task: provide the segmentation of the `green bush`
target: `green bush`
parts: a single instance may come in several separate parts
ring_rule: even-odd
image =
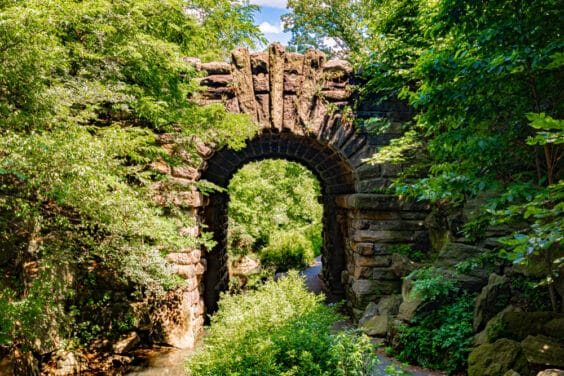
[[[455,282],[439,274],[440,270],[432,268],[426,268],[412,274],[411,278],[419,278],[413,282],[413,293],[417,294],[423,301],[410,327],[400,327],[400,336],[396,348],[400,360],[431,368],[447,370],[451,374],[466,368],[468,354],[471,348],[473,312],[475,295],[471,295],[466,292],[461,293]]]
[[[425,367],[447,370],[451,374],[466,368],[468,354],[471,348],[473,308],[474,296],[464,294],[453,303],[442,306],[437,309],[417,315],[413,322],[414,326],[403,329],[400,336],[400,342],[402,349],[399,354],[398,358],[403,361],[415,363]]]
[[[261,251],[259,255],[262,265],[267,268],[272,268],[279,272],[283,272],[292,269],[299,269],[307,266],[313,261],[314,257],[313,244],[300,232],[296,230],[292,231],[275,233],[271,238],[269,245]]]
[[[323,298],[307,291],[304,284],[304,280],[292,271],[288,276],[281,278],[278,282],[268,281],[260,289],[241,295],[223,295],[219,303],[220,309],[212,318],[212,322],[202,348],[186,360],[186,370],[189,376],[290,375],[370,375],[378,361],[367,337],[347,332],[332,334],[332,325],[340,318],[333,308],[322,304]]]

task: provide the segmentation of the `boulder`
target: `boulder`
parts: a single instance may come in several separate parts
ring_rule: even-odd
[[[522,312],[520,308],[512,305],[508,305],[504,310],[500,312],[494,317],[488,321],[484,329],[480,332],[475,335],[472,342],[473,346],[478,346],[487,343],[495,342],[501,336],[504,329],[502,320],[502,316],[507,312]]]
[[[400,304],[398,313],[397,317],[398,319],[408,323],[412,322],[417,312],[417,309],[422,305],[422,300],[418,295],[404,301]]]
[[[479,291],[487,284],[488,276],[485,272],[476,271],[470,274],[465,274],[456,272],[449,270],[445,270],[443,273],[444,278],[451,280],[463,290],[472,291]]]
[[[406,256],[397,253],[393,253],[391,259],[392,260],[391,269],[397,278],[402,278],[408,275],[413,271],[417,269],[419,266],[418,264],[412,261]]]
[[[484,253],[488,252],[488,250],[484,248],[469,245],[461,243],[447,243],[441,250],[435,261],[435,265],[439,266],[450,267],[455,265],[462,261],[466,261],[470,259],[474,258]]]
[[[53,374],[57,376],[64,376],[79,375],[88,369],[88,362],[86,358],[82,353],[75,351],[71,351],[61,350],[55,355],[56,363],[56,368]]]
[[[545,326],[554,319],[564,317],[564,315],[551,312],[506,312],[501,316],[502,336],[513,339],[520,342],[530,335],[536,335],[540,333],[546,333]]]
[[[374,302],[370,302],[367,306],[359,320],[359,326],[378,314],[378,304]]]
[[[510,370],[525,375],[529,375],[528,363],[519,343],[508,339],[498,339],[495,343],[489,344],[485,344],[473,349],[468,358],[468,376],[496,376],[503,375]]]
[[[361,325],[361,329],[363,329],[367,335],[377,337],[386,337],[391,319],[389,315],[376,315]]]
[[[521,342],[521,346],[529,364],[535,368],[541,365],[541,369],[545,367],[551,367],[564,368],[564,346],[552,338],[540,335],[536,336],[529,336]]]
[[[398,314],[400,304],[402,303],[402,299],[401,295],[396,294],[382,297],[378,303],[377,308],[379,315],[389,315],[394,316]]]
[[[546,335],[556,339],[564,343],[564,317],[558,317],[553,319],[546,323],[543,327],[543,333]]]
[[[488,282],[476,299],[474,310],[474,317],[473,326],[474,332],[477,332],[483,328],[489,320],[497,314],[501,309],[507,305],[511,292],[507,277],[492,273],[489,277]]]
[[[510,370],[506,372],[503,376],[521,376],[521,374],[513,370]]]

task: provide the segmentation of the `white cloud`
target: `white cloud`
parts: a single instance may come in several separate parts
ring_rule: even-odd
[[[276,8],[285,9],[287,5],[287,0],[251,0],[250,3],[252,4],[269,7]]]
[[[274,34],[278,34],[282,33],[282,29],[281,25],[274,25],[266,21],[263,21],[259,26],[259,30],[263,33],[268,34],[266,33]]]

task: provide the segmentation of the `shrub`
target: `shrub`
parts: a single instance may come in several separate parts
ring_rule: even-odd
[[[389,250],[392,253],[397,253],[407,257],[413,261],[419,262],[425,259],[428,256],[424,252],[413,248],[407,244],[398,244],[400,245],[391,246]]]
[[[277,271],[283,272],[292,269],[299,269],[307,266],[314,260],[314,253],[312,243],[301,233],[297,231],[291,231],[289,232],[280,232],[273,235],[268,246],[260,252],[260,259],[263,266],[269,268],[273,268]]]
[[[419,314],[415,317],[412,327],[403,328],[400,335],[400,344],[401,350],[398,357],[401,361],[414,362],[425,367],[448,370],[449,374],[465,369],[467,365],[467,358],[470,350],[473,331],[472,326],[474,295],[464,294],[454,302],[424,313]]]
[[[333,334],[331,329],[335,321],[340,318],[334,308],[322,304],[323,298],[307,291],[304,284],[304,280],[294,272],[276,282],[270,280],[257,290],[248,292],[242,295],[223,295],[219,303],[220,309],[212,318],[210,327],[202,348],[186,360],[186,370],[189,376],[282,375],[373,375],[372,371],[377,363],[372,346],[366,336],[348,332]]]
[[[423,303],[418,310],[417,314],[412,322],[412,326],[400,328],[400,336],[396,350],[400,351],[397,357],[402,361],[415,363],[425,367],[447,370],[451,374],[466,368],[468,354],[471,348],[473,312],[475,295],[471,295],[466,292],[461,293],[456,283],[440,274],[440,269],[428,268],[412,273],[412,278],[419,278],[413,282],[413,292],[422,298]]]

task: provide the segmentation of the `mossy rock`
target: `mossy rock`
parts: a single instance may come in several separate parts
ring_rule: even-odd
[[[397,295],[391,295],[382,297],[378,303],[378,313],[381,315],[391,315],[393,316],[398,314],[400,304],[402,303],[402,299],[401,295],[395,294]]]
[[[529,375],[528,363],[520,345],[518,342],[503,338],[492,344],[484,344],[474,349],[470,354],[468,360],[468,376],[496,376],[503,375],[510,370],[517,372],[524,375]]]
[[[564,318],[564,315],[551,312],[505,312],[501,318],[501,322],[503,329],[501,336],[518,341],[523,341],[528,335],[536,335],[540,333],[546,333],[545,326],[554,319],[560,318]]]
[[[503,376],[521,376],[521,374],[513,370],[510,370],[506,372]]]
[[[558,317],[551,320],[543,326],[543,331],[545,335],[549,336],[558,340],[564,343],[564,317]]]
[[[459,263],[479,256],[482,254],[489,252],[487,249],[479,247],[469,245],[461,243],[447,243],[440,251],[438,256],[434,263],[437,266],[451,267]]]
[[[485,327],[486,323],[505,307],[509,301],[509,299],[511,292],[507,277],[492,273],[489,277],[488,282],[476,299],[474,314],[473,330],[476,332]]]
[[[386,315],[380,316],[381,315],[376,315],[364,323],[363,323],[361,327],[367,335],[375,337],[386,337],[390,324],[390,320],[391,322],[390,316]]]
[[[564,368],[564,346],[557,341],[550,337],[543,336],[539,335],[540,336],[529,336],[521,342],[521,346],[529,364],[534,368],[541,369],[549,367]]]

